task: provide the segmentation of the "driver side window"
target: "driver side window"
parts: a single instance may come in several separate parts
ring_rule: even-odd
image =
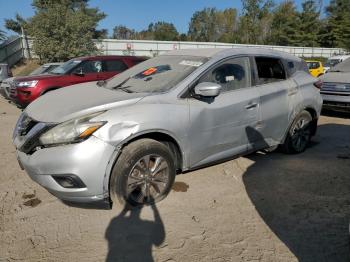
[[[102,62],[98,60],[87,60],[89,61],[85,61],[80,68],[81,68],[83,73],[85,74],[94,73],[98,73],[102,71]]]
[[[211,82],[216,83],[222,86],[221,92],[224,92],[236,90],[243,88],[250,87],[251,85],[251,72],[249,58],[247,57],[239,57],[237,58],[233,58],[221,63],[213,69],[208,72],[203,76],[200,79],[198,83],[205,82]]]

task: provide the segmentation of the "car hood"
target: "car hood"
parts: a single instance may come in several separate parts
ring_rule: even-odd
[[[338,83],[350,83],[350,72],[329,72],[325,74],[323,78],[323,82]]]
[[[15,80],[17,82],[28,81],[39,80],[43,80],[48,78],[52,79],[53,78],[59,78],[63,76],[64,75],[47,74],[40,74],[38,75],[26,76],[16,77]]]
[[[144,93],[129,93],[119,90],[113,90],[97,86],[95,82],[81,84],[67,87],[52,91],[40,97],[30,104],[25,111],[30,117],[37,121],[44,122],[59,123],[77,117],[117,107],[136,103],[147,95]]]

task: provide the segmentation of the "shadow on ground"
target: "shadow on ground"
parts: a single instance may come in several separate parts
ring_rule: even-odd
[[[154,261],[152,255],[152,247],[161,245],[165,239],[165,229],[157,208],[155,204],[147,208],[152,208],[154,219],[154,221],[144,220],[140,218],[142,208],[134,208],[132,209],[124,208],[119,215],[112,219],[106,231],[106,235],[105,236],[108,242],[108,254],[106,260],[107,262],[124,261],[135,261],[150,262]]]
[[[316,142],[302,154],[294,155],[286,155],[279,153],[272,153],[268,154],[258,153],[248,156],[254,163],[243,176],[243,181],[247,192],[252,202],[262,219],[278,237],[300,261],[350,261],[349,250],[350,193],[350,159],[340,159],[337,154],[342,154],[347,151],[350,155],[350,126],[333,124],[319,125],[318,134],[315,138]]]

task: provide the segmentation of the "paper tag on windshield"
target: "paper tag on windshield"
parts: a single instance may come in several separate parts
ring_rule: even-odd
[[[184,60],[182,61],[178,64],[188,66],[198,67],[202,65],[203,64],[202,62],[194,61],[186,60]]]

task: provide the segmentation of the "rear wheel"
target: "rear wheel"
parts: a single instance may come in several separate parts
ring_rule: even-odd
[[[112,171],[110,182],[110,193],[112,201],[118,200],[121,204],[126,205],[139,206],[152,204],[165,198],[169,192],[173,184],[175,177],[175,168],[173,155],[167,146],[155,140],[149,139],[141,139],[127,145],[123,150]]]
[[[304,151],[310,141],[312,133],[312,118],[310,114],[306,111],[302,111],[296,118],[293,122],[289,130],[285,141],[282,146],[283,152],[291,154],[300,153]]]

